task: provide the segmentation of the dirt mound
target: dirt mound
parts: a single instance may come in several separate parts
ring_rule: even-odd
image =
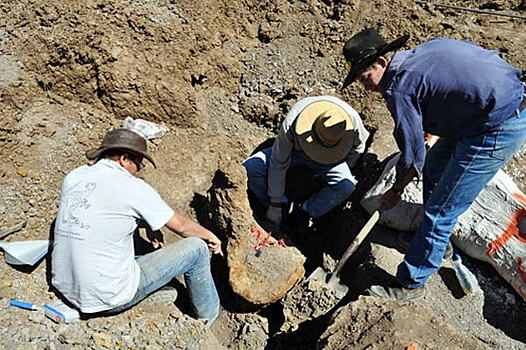
[[[417,304],[391,302],[380,302],[374,299],[361,297],[358,301],[349,304],[341,308],[334,314],[331,324],[321,338],[318,344],[317,349],[348,349],[348,350],[369,348],[374,349],[403,349],[410,345],[414,345],[419,349],[461,349],[480,350],[489,349],[483,342],[472,337],[467,337],[459,333],[453,326],[445,324],[427,309]]]

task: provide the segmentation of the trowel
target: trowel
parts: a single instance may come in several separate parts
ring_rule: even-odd
[[[344,297],[348,290],[348,286],[340,282],[340,273],[350,256],[355,252],[379,219],[381,213],[385,208],[384,204],[381,204],[379,208],[374,211],[370,218],[346,250],[337,264],[332,274],[326,271],[323,267],[319,267],[309,276],[307,280],[315,279],[326,283],[328,287],[334,290],[336,297],[340,299]]]
[[[34,265],[46,255],[49,249],[50,241],[46,240],[36,240],[34,241],[3,242],[0,242],[0,247],[4,252],[4,258],[6,262],[12,265]]]

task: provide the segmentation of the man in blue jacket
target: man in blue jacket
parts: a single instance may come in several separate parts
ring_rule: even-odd
[[[341,89],[358,80],[366,90],[381,93],[395,122],[394,137],[402,154],[397,166],[396,182],[379,200],[390,209],[399,202],[401,193],[413,177],[422,175],[424,188],[424,217],[396,274],[396,283],[390,286],[372,286],[368,292],[372,296],[403,301],[420,300],[425,294],[424,283],[439,268],[451,234],[459,216],[467,210],[480,192],[496,173],[520,148],[526,136],[526,107],[524,85],[520,80],[521,72],[500,58],[497,52],[484,49],[469,42],[440,38],[434,38],[410,50],[389,54],[403,46],[409,37],[405,35],[388,44],[375,29],[364,29],[346,42],[343,52],[349,72]],[[439,141],[427,154],[423,136],[424,132],[439,136]]]

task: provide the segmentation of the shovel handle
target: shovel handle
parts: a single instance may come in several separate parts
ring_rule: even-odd
[[[380,204],[382,205],[376,210],[373,213],[367,222],[344,253],[342,257],[337,264],[334,271],[331,276],[329,280],[329,285],[334,279],[338,278],[341,270],[349,258],[357,249],[366,237],[372,228],[376,223],[380,217],[380,213],[385,209],[384,204]]]

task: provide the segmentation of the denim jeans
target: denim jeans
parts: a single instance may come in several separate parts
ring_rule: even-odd
[[[152,293],[169,283],[172,279],[184,274],[185,281],[196,317],[210,324],[219,314],[219,299],[210,270],[210,258],[208,246],[204,241],[196,237],[189,237],[182,240],[169,244],[162,248],[141,256],[137,257],[136,261],[139,265],[141,270],[139,286],[133,299],[126,304],[104,312],[108,314],[112,314],[125,310],[138,303]]]
[[[416,288],[423,286],[428,279],[440,266],[451,234],[457,222],[458,217],[468,209],[485,186],[505,163],[519,150],[526,137],[526,109],[520,114],[509,118],[500,126],[499,130],[471,137],[454,138],[441,138],[435,146],[431,148],[427,155],[423,171],[424,199],[424,218],[416,232],[402,263],[397,267],[397,281],[405,287]]]
[[[351,172],[347,164],[344,160],[337,164],[328,165],[324,164],[320,164],[312,160],[293,153],[290,166],[304,166],[310,168],[319,175],[326,181],[327,185],[308,199],[306,205],[308,214],[313,218],[317,218],[325,214],[348,198],[354,191],[356,181]],[[271,147],[258,152],[245,160],[242,165],[247,169],[248,185],[260,202],[265,206],[269,206],[268,185],[268,167],[272,149]]]

